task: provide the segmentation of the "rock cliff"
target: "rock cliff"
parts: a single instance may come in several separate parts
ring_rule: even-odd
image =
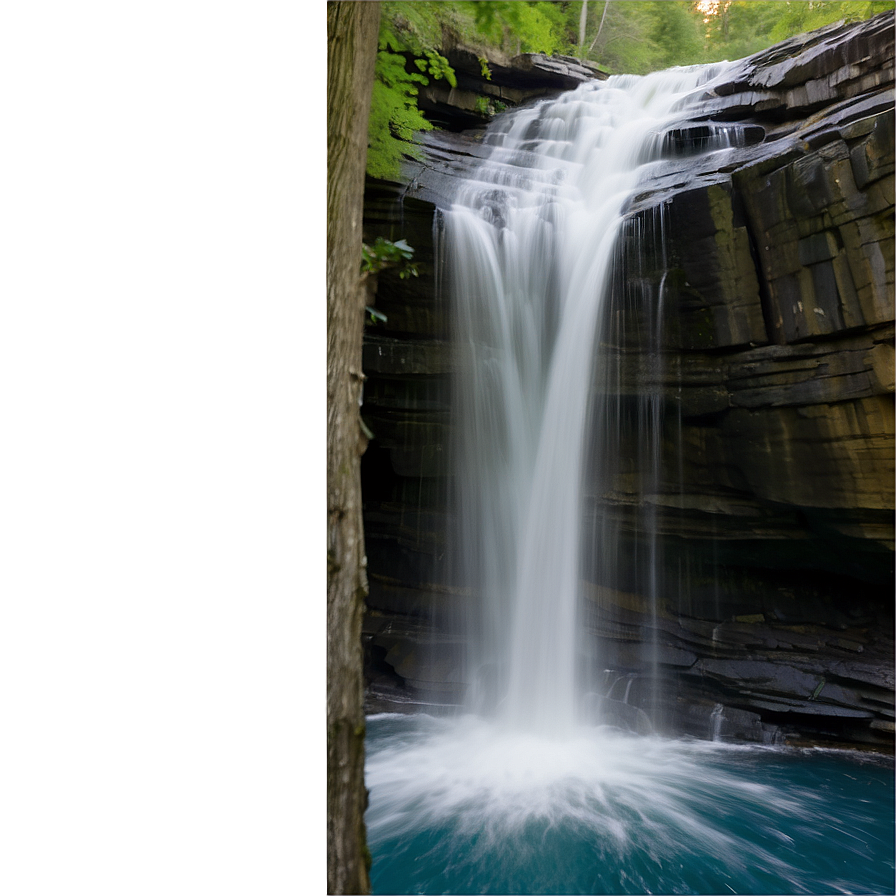
[[[590,623],[610,672],[603,689],[609,697],[646,702],[651,677],[662,676],[667,697],[662,714],[671,730],[732,739],[830,742],[893,746],[894,308],[893,15],[886,14],[859,25],[829,28],[786,42],[738,63],[727,82],[704,97],[699,117],[682,121],[665,136],[668,156],[680,161],[631,201],[628,230],[659,250],[629,258],[623,240],[618,267],[635,315],[662,301],[666,322],[659,359],[624,333],[616,338],[621,403],[646,390],[660,390],[664,403],[662,444],[667,475],[645,496],[636,470],[621,463],[608,480],[589,479],[587,519],[609,518],[633,559],[644,551],[644,504],[656,521],[662,587],[659,611],[649,609],[637,562],[627,581],[605,581],[595,557],[586,565],[582,585],[595,612]],[[453,621],[472,596],[452,584],[449,454],[452,353],[436,249],[437,207],[449,201],[454,184],[486,150],[480,130],[428,134],[423,162],[408,163],[402,183],[368,182],[365,234],[407,239],[416,248],[423,276],[411,281],[381,272],[376,306],[388,321],[368,328],[364,352],[365,390],[362,414],[373,435],[362,465],[370,590],[365,632],[370,701],[453,702],[464,694],[463,641]],[[508,105],[597,74],[563,63],[530,62],[530,80],[507,69],[499,86]],[[462,82],[454,96],[429,96],[433,117],[465,127],[471,123],[463,93],[476,93],[476,84]],[[720,155],[700,152],[708,134],[724,129],[737,149]],[[647,669],[636,646],[649,641],[658,660]]]

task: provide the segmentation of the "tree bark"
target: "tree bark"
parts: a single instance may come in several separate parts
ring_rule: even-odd
[[[369,859],[363,818],[367,800],[363,777],[364,735],[361,622],[367,588],[361,508],[360,457],[366,445],[360,426],[359,408],[362,382],[361,357],[366,288],[360,273],[364,178],[367,147],[367,131],[380,15],[379,2],[338,1],[327,4],[328,47],[327,114],[328,145],[327,200],[327,487],[328,502],[327,587],[327,836],[328,894],[369,893]]]
[[[579,36],[578,49],[580,61],[584,61],[585,50],[584,49],[586,27],[587,15],[587,0],[583,0],[580,17],[579,30]]]
[[[606,0],[600,22],[599,27],[594,39],[589,47],[588,52],[590,53],[598,39],[602,30],[603,26],[610,0]]]

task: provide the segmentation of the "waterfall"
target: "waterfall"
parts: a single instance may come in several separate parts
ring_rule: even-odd
[[[610,341],[607,310],[612,303],[618,325],[625,328],[625,304],[614,292],[614,270],[618,280],[620,234],[637,241],[637,223],[626,223],[626,208],[637,188],[668,162],[671,127],[687,119],[688,98],[722,71],[722,66],[675,69],[646,76],[615,76],[507,115],[493,123],[483,140],[492,150],[445,213],[445,250],[458,356],[456,481],[464,575],[476,608],[470,634],[470,674],[481,686],[474,690],[509,727],[561,735],[576,725],[577,665],[590,649],[583,641],[581,586],[583,493],[586,445],[595,445],[599,458],[586,458],[598,471],[598,480],[612,480],[620,404],[612,399],[618,374],[603,346]],[[659,479],[661,396],[656,388],[637,408],[643,526],[648,530],[646,568],[647,591],[655,609],[660,587],[656,549],[656,504],[651,500]],[[603,565],[636,560],[619,556],[610,524],[595,527],[596,556]],[[663,320],[661,289],[650,300],[648,341],[652,358],[658,359]],[[715,148],[733,145],[728,132],[719,135]],[[701,150],[712,142],[701,131]]]

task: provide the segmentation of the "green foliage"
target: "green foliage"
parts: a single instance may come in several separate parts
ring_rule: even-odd
[[[506,109],[506,104],[492,97],[481,95],[476,98],[476,109],[479,114],[490,117],[503,111]]]
[[[503,2],[501,0],[474,0],[459,4],[463,11],[473,17],[473,31],[491,46],[503,50],[502,43],[506,32],[518,28],[518,2]]]
[[[721,3],[717,14],[710,17],[705,26],[706,61],[736,60],[745,57],[768,47],[774,42],[769,35],[781,16],[782,2],[756,2],[752,0],[736,0],[736,2]]]
[[[687,65],[700,60],[703,54],[703,40],[700,20],[696,17],[691,3],[666,1],[651,3],[650,14],[650,22],[647,33],[648,40],[656,49],[655,66],[660,69],[678,65]]]
[[[892,10],[895,5],[891,2],[869,2],[862,0],[847,2],[836,0],[799,0],[799,2],[783,2],[778,4],[778,18],[769,35],[772,43],[785,39],[795,34],[804,33],[842,20],[848,23],[861,21],[886,10]]]
[[[418,58],[414,60],[416,67],[422,72],[424,72],[436,79],[444,78],[452,87],[456,87],[457,83],[453,68],[449,64],[447,59],[434,51],[427,49],[424,52],[424,58]]]
[[[407,71],[405,57],[382,48],[377,54],[368,133],[367,171],[370,176],[387,179],[397,177],[403,154],[413,155],[419,152],[410,142],[416,132],[431,129],[432,125],[425,119],[416,104],[418,84],[428,84],[428,78],[422,74]]]
[[[367,174],[373,177],[385,179],[398,179],[402,157],[420,158],[420,151],[414,144],[416,134],[433,128],[417,106],[418,87],[427,85],[431,79],[444,79],[454,88],[457,84],[455,74],[447,60],[435,48],[441,37],[440,4],[423,2],[391,2],[383,5],[368,132]]]
[[[365,306],[365,310],[369,315],[371,325],[380,322],[387,322],[388,318],[386,315],[370,306]]]
[[[576,40],[575,31],[570,34],[561,4],[550,2],[537,2],[533,3],[517,3],[518,27],[517,35],[520,45],[520,51],[524,53],[567,54],[573,52]]]
[[[692,4],[662,0],[655,2],[619,2],[615,0],[608,4],[595,2],[593,11],[589,10],[588,26],[586,30],[586,43],[589,48],[588,59],[610,72],[619,73],[643,74],[678,64],[687,64],[703,60],[690,55],[701,50],[699,33],[695,43],[694,32],[699,30],[701,21]],[[684,39],[686,50],[675,42],[680,38]]]
[[[423,2],[423,0],[384,0],[381,5],[381,41],[385,32],[391,32],[396,42],[392,48],[405,50],[416,55],[423,55],[426,49],[438,49],[442,47],[444,29],[455,30],[459,33],[463,30],[463,24],[456,9],[460,4],[448,2]]]
[[[836,0],[798,0],[794,2],[771,2],[767,0],[730,0],[719,4],[717,14],[709,16],[705,28],[705,61],[742,58],[793,36],[841,21],[848,23],[860,21],[895,7],[892,0],[885,2],[840,2]]]
[[[671,66],[742,58],[790,37],[839,21],[855,22],[894,8],[892,0],[873,2],[866,0],[793,0],[719,0],[713,14],[707,14],[693,2],[658,0],[651,2],[608,2],[590,4],[587,37],[591,50],[588,58],[610,71],[641,74]],[[598,37],[597,32],[605,9],[607,13]]]
[[[405,240],[391,241],[378,236],[372,246],[362,243],[362,259],[361,270],[365,272],[378,272],[387,268],[396,268],[401,279],[418,276],[418,269],[416,264],[410,261],[415,251]]]
[[[453,41],[471,46],[479,52],[483,77],[490,78],[487,54],[497,48],[512,55],[522,52],[564,53],[572,50],[575,37],[575,22],[582,3],[539,1],[478,0],[427,2],[423,0],[382,2],[381,24],[369,123],[367,172],[370,176],[386,179],[398,179],[403,157],[420,158],[420,152],[414,143],[417,133],[433,128],[420,110],[417,102],[418,90],[432,79],[442,79],[455,88],[457,83],[454,71],[440,50],[450,34]],[[482,114],[491,114],[504,108],[503,104],[487,100]]]
[[[475,35],[503,52],[511,55],[522,53],[568,54],[575,51],[577,20],[582,3],[558,2],[518,2],[514,0],[476,0],[456,5],[472,17],[471,29]]]

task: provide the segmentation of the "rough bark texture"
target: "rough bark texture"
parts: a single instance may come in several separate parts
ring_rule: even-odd
[[[660,390],[665,400],[663,451],[669,476],[646,498],[625,458],[637,457],[637,444],[627,445],[611,482],[588,481],[586,518],[608,515],[628,557],[643,556],[646,536],[637,523],[648,502],[657,522],[664,598],[655,612],[649,607],[635,563],[627,581],[609,581],[597,562],[583,573],[583,590],[598,612],[589,623],[604,658],[623,676],[643,677],[619,686],[635,703],[645,672],[638,645],[655,637],[673,725],[688,733],[755,740],[780,736],[888,748],[893,744],[894,272],[893,14],[855,25],[822,29],[746,59],[703,102],[696,119],[681,122],[668,133],[668,152],[681,166],[638,196],[629,210],[631,225],[643,235],[665,233],[665,250],[639,259],[621,279],[638,286],[646,307],[662,299],[666,321],[660,364],[632,341],[619,340],[620,397]],[[451,441],[449,328],[433,248],[433,209],[449,201],[453,187],[489,149],[476,132],[428,134],[425,161],[408,164],[405,184],[368,183],[365,228],[413,244],[424,276],[412,283],[383,275],[376,304],[389,317],[365,341],[365,418],[376,436],[364,460],[365,514],[372,581],[365,630],[370,707],[379,699],[451,702],[464,693],[463,646],[449,620],[473,596],[452,587],[448,455]],[[740,146],[725,155],[700,154],[707,128],[734,127]]]
[[[366,290],[360,274],[364,172],[366,163],[367,130],[380,12],[377,2],[329,2],[327,8],[328,46],[327,117],[328,139],[327,228],[327,492],[328,496],[327,669],[327,803],[328,893],[369,893],[369,862],[363,818],[367,798],[363,778],[364,736],[361,636],[363,602],[367,589],[361,509],[360,460],[365,444],[360,427],[361,351]]]

